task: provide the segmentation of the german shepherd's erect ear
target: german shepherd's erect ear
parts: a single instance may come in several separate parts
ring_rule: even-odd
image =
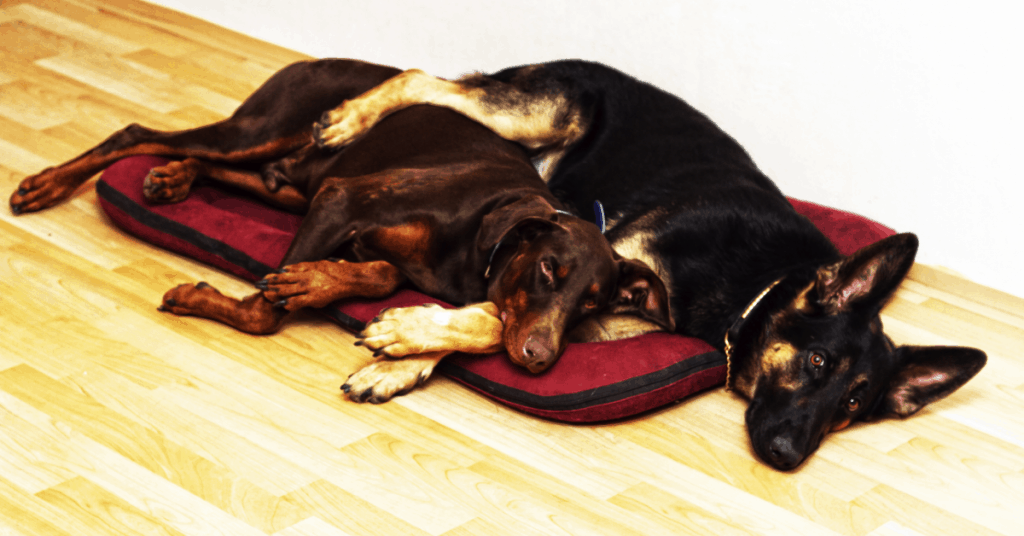
[[[861,249],[837,263],[819,268],[816,286],[818,302],[828,313],[855,311],[872,316],[882,308],[900,284],[913,264],[919,244],[916,234],[904,233],[886,238]]]
[[[958,389],[979,372],[987,362],[987,355],[979,349],[960,347],[923,347],[903,346],[896,350],[897,368],[873,413],[868,417],[872,419],[891,416],[906,417],[917,412],[926,405],[945,397]]]

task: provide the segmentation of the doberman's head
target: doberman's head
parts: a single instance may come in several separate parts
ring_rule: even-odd
[[[817,449],[825,434],[843,429],[852,422],[891,416],[906,417],[959,388],[983,368],[987,355],[973,348],[895,346],[883,332],[879,312],[912,266],[919,240],[912,234],[901,234],[879,241],[835,263],[825,265],[804,274],[790,274],[771,289],[728,333],[727,352],[731,354],[729,386],[751,401],[745,417],[754,452],[768,464],[780,470],[793,470]]]
[[[530,195],[490,213],[484,219],[478,242],[479,249],[492,257],[489,269],[488,299],[497,305],[504,325],[503,342],[512,361],[536,373],[546,370],[558,359],[566,346],[566,332],[582,320],[598,313],[612,313],[633,315],[671,330],[673,326],[666,288],[660,278],[643,262],[619,258],[595,224],[558,211],[545,199],[536,195]]]

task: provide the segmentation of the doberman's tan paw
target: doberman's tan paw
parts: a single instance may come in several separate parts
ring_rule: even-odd
[[[143,185],[143,194],[148,201],[155,203],[177,203],[187,198],[193,183],[198,176],[199,170],[194,160],[172,161],[165,165],[152,168],[145,178]]]
[[[427,380],[441,357],[425,356],[418,356],[400,360],[385,360],[373,363],[352,374],[341,388],[351,400],[358,402],[383,403],[396,396],[404,395]]]
[[[435,304],[420,306],[385,309],[360,332],[358,343],[373,351],[375,356],[386,356],[394,358],[430,352],[441,352],[492,353],[502,350],[502,324],[492,303],[472,305],[457,309],[445,309]]]

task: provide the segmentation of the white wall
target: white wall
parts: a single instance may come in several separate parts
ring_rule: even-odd
[[[864,214],[922,239],[919,261],[953,268],[973,280],[1024,297],[1024,285],[1015,263],[1022,255],[1020,204],[1024,171],[1017,153],[1024,143],[1022,8],[1013,1],[938,2],[921,0],[844,2],[815,0],[731,1],[691,0],[610,1],[598,0],[546,0],[365,1],[157,0],[162,4],[253,36],[316,56],[350,57],[407,68],[414,66],[443,77],[539,61],[576,57],[606,62],[689,100],[744,144],[764,171],[789,195]]]

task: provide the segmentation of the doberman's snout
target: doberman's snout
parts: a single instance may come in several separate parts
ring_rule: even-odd
[[[780,470],[789,470],[798,466],[803,461],[803,456],[794,446],[792,438],[784,435],[778,435],[769,442],[767,453],[769,458],[767,461],[774,467]]]
[[[533,373],[538,373],[544,371],[554,362],[557,357],[557,352],[551,348],[543,341],[535,337],[531,336],[526,341],[523,346],[523,355],[526,361],[525,365],[528,370]]]

